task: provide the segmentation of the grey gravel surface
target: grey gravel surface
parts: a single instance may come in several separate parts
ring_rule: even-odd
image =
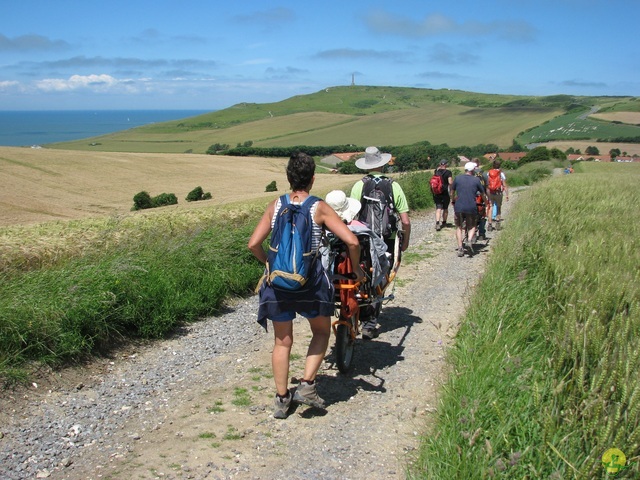
[[[256,323],[257,299],[253,297],[232,301],[223,314],[186,326],[171,338],[159,342],[129,346],[80,368],[44,373],[29,388],[4,392],[0,403],[0,479],[176,478],[371,479],[403,478],[418,445],[419,434],[428,430],[437,407],[439,386],[446,378],[445,350],[451,344],[468,299],[481,274],[497,231],[487,242],[478,243],[479,251],[473,258],[456,258],[453,227],[436,232],[432,212],[412,217],[411,246],[394,288],[395,300],[382,307],[380,337],[371,341],[358,340],[354,370],[346,375],[339,374],[333,362],[333,338],[319,377],[319,392],[327,402],[326,411],[300,406],[285,420],[272,419],[273,383],[269,361],[273,338]],[[305,320],[296,318],[291,373],[293,383],[302,372],[305,350],[310,333]]]

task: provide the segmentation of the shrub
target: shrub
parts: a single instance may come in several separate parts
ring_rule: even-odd
[[[430,189],[429,182],[431,174],[427,172],[415,172],[401,175],[397,180],[404,192],[411,210],[417,210],[434,207],[433,196]]]
[[[142,191],[133,196],[134,205],[131,210],[138,210],[152,208],[152,200],[148,192]]]
[[[221,151],[227,150],[229,148],[228,144],[215,143],[208,148],[206,152],[207,154],[212,155],[217,153]]]
[[[358,168],[353,161],[344,161],[346,162],[341,162],[336,165],[336,167],[339,173],[346,174],[352,174],[364,172]]]
[[[517,162],[506,160],[508,161],[503,161],[501,164],[501,169],[504,170],[515,170],[518,168],[518,164]]]
[[[212,197],[210,192],[204,193],[202,187],[199,186],[195,188],[186,196],[186,201],[190,202],[193,201],[197,201],[211,199]]]
[[[158,207],[177,204],[178,202],[176,195],[172,193],[162,193],[152,199],[152,207]]]
[[[274,181],[270,182],[266,187],[265,192],[273,192],[277,191],[277,187],[275,179]]]

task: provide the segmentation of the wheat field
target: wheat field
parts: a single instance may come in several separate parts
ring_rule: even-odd
[[[152,197],[164,193],[175,193],[179,203],[162,209],[191,208],[274,198],[275,192],[265,192],[266,185],[275,180],[280,194],[288,190],[285,171],[287,159],[215,156],[198,154],[177,154],[94,152],[10,147],[0,147],[0,227],[124,214],[129,214],[133,203],[133,196],[140,191],[147,191]],[[347,176],[317,173],[313,193],[322,195],[334,188],[344,188],[353,183],[359,176]],[[213,195],[211,200],[187,203],[185,198],[189,192],[198,186]]]

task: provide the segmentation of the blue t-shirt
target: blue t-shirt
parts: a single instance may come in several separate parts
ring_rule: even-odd
[[[456,200],[454,208],[454,212],[459,213],[466,213],[470,214],[477,213],[476,196],[479,193],[485,194],[485,189],[479,178],[473,175],[461,174],[456,176],[453,182],[452,189],[455,192]]]

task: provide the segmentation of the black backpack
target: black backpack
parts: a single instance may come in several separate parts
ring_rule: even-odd
[[[387,238],[397,231],[397,225],[398,221],[393,194],[392,179],[385,176],[378,176],[368,175],[363,178],[363,187],[361,201],[362,206],[357,219],[365,223],[377,234],[385,238]]]

